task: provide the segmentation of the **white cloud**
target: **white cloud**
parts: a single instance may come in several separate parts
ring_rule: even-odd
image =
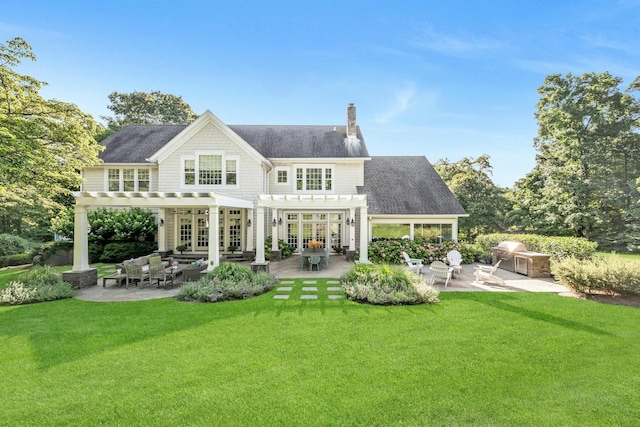
[[[505,47],[505,43],[499,40],[490,38],[470,36],[464,37],[456,37],[436,32],[430,27],[426,27],[422,29],[420,36],[412,43],[417,47],[447,55],[459,57],[473,57],[481,55],[488,52],[499,50]]]
[[[405,88],[397,91],[396,91],[393,102],[386,111],[380,113],[375,116],[375,121],[382,124],[388,122],[392,119],[402,114],[408,110],[412,104],[416,93],[414,85],[412,84]]]

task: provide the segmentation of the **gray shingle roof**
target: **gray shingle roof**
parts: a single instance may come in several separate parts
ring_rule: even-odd
[[[358,188],[358,193],[367,195],[368,214],[397,214],[454,215],[465,214],[466,212],[427,159],[423,156],[375,156],[365,162],[364,171],[364,186]]]
[[[368,152],[359,128],[357,134],[359,142],[355,144],[346,144],[346,126],[320,126],[228,125],[234,132],[266,158],[317,158],[368,157]],[[99,155],[105,163],[142,163],[161,148],[187,126],[185,125],[132,125],[124,128],[105,139],[102,144],[107,148]]]

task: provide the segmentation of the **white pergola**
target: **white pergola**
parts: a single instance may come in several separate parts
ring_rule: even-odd
[[[219,207],[228,207],[253,209],[255,204],[251,201],[210,192],[101,192],[82,191],[72,193],[76,202],[74,224],[74,258],[72,272],[80,272],[89,270],[88,255],[88,220],[87,213],[89,207],[128,207],[159,208],[160,216],[164,218],[164,208],[183,208],[201,206],[208,209],[209,223],[208,270],[212,269],[219,264]],[[160,246],[165,244],[165,232],[163,227],[158,228],[158,239]],[[165,250],[161,246],[159,250]]]
[[[293,210],[297,209],[304,210],[314,210],[319,211],[335,209],[344,210],[349,209],[351,218],[355,218],[355,210],[359,208],[360,222],[360,237],[359,241],[360,253],[360,262],[368,262],[368,237],[367,202],[366,195],[316,195],[305,194],[301,195],[259,195],[256,209],[257,219],[256,242],[256,263],[265,263],[264,245],[259,242],[264,242],[265,208],[271,208],[275,218],[280,210]],[[278,250],[278,233],[275,227],[272,242],[272,250]],[[350,233],[350,250],[355,250],[355,233]]]

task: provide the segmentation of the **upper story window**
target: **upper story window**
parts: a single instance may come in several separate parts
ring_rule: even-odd
[[[287,167],[276,167],[275,172],[276,170],[276,184],[282,185],[287,184],[289,184],[289,168]]]
[[[238,156],[228,156],[221,153],[205,153],[187,157],[183,157],[182,170],[183,184],[187,186],[235,186],[238,182]]]
[[[329,192],[333,190],[333,166],[329,165],[315,165],[303,166],[296,166],[296,191],[317,192]]]
[[[107,185],[108,191],[150,191],[150,173],[149,169],[123,168],[122,169],[110,168],[107,172]]]

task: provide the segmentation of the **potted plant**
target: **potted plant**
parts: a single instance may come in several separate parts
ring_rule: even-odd
[[[311,240],[308,243],[308,247],[312,248],[313,253],[314,252],[318,249],[316,248],[321,248],[323,245],[323,243],[319,241],[315,241]]]
[[[234,245],[231,245],[227,248],[229,252],[234,253],[235,253],[238,248],[238,247]]]
[[[181,244],[176,247],[176,250],[180,252],[180,254],[183,254],[183,251],[187,250],[188,246],[185,244]]]
[[[338,255],[342,254],[343,250],[343,247],[338,245],[334,246],[332,248]]]

